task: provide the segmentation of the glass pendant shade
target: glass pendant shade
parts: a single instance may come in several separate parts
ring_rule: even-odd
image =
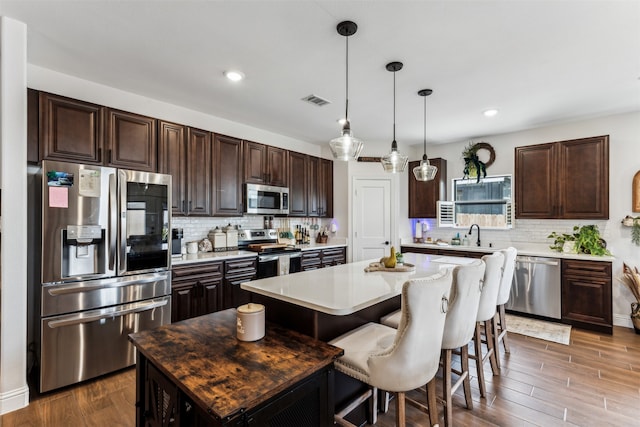
[[[437,167],[430,164],[426,152],[426,97],[432,94],[433,91],[430,89],[423,89],[418,92],[418,96],[419,95],[424,97],[424,137],[423,141],[424,147],[424,151],[422,159],[420,165],[416,166],[413,170],[414,175],[417,181],[429,181],[434,179],[437,173]]]
[[[334,159],[338,160],[347,161],[353,159],[357,159],[363,147],[363,143],[360,139],[353,137],[348,123],[347,121],[343,127],[341,136],[333,139],[330,142],[330,148]]]
[[[437,173],[437,167],[430,164],[429,160],[427,158],[425,154],[422,160],[418,166],[413,169],[413,173],[417,181],[429,181],[434,179]]]
[[[395,173],[399,173],[404,172],[407,166],[408,162],[408,156],[403,155],[397,151],[397,142],[394,140],[392,143],[392,148],[390,153],[381,158],[381,163],[385,172]]]

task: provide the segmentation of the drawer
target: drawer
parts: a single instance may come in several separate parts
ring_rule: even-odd
[[[201,276],[222,275],[223,271],[223,262],[210,262],[208,263],[199,263],[195,265],[183,266],[176,266],[172,267],[172,280],[179,280],[183,278],[190,278],[193,276]]]
[[[250,258],[236,259],[225,262],[225,276],[252,275],[256,273],[257,269],[257,257],[252,257]]]
[[[345,248],[339,247],[341,248],[335,248],[323,249],[322,252],[322,256],[325,257],[342,257],[346,254]]]
[[[303,251],[302,254],[302,262],[305,263],[313,263],[320,260],[322,252],[319,250],[310,250],[308,251]]]
[[[595,261],[562,260],[562,271],[563,275],[574,276],[588,276],[592,278],[605,279],[611,279],[612,269],[611,262]]]

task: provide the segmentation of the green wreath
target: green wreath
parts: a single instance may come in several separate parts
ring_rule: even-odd
[[[495,160],[495,152],[493,148],[489,143],[483,142],[475,143],[471,142],[463,151],[462,155],[464,162],[463,179],[468,179],[473,176],[477,177],[477,183],[482,178],[486,177],[486,170]],[[489,159],[484,163],[479,157],[477,152],[481,150],[485,150],[489,151]]]

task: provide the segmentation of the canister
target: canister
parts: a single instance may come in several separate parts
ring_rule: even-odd
[[[226,235],[220,228],[216,226],[215,229],[211,230],[208,235],[209,239],[212,243],[213,247],[213,250],[217,252],[222,251],[226,251]]]
[[[190,254],[194,254],[198,253],[198,241],[187,242],[187,253]]]
[[[237,307],[237,339],[241,341],[256,341],[262,339],[265,334],[265,306],[261,304],[250,303]]]
[[[226,250],[238,250],[238,230],[230,224],[223,229],[226,234]]]

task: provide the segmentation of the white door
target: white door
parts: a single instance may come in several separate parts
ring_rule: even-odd
[[[353,261],[359,261],[369,259],[378,259],[384,256],[388,256],[389,246],[392,239],[391,232],[392,228],[391,201],[391,179],[356,179],[354,183],[353,206]]]

